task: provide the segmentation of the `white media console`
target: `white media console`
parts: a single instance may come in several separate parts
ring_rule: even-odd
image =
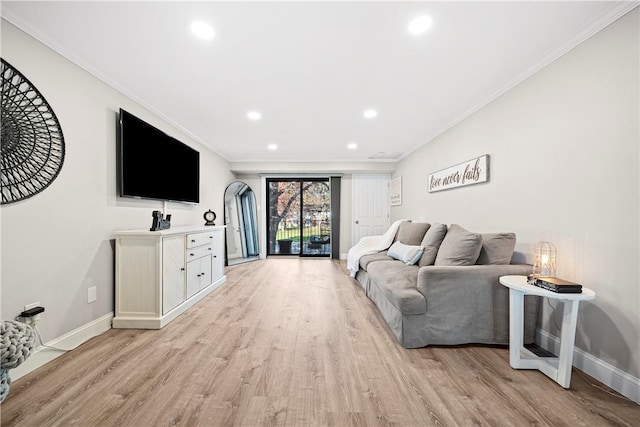
[[[160,329],[226,281],[224,273],[224,226],[194,226],[155,231],[138,230],[116,232],[116,275],[114,328]]]

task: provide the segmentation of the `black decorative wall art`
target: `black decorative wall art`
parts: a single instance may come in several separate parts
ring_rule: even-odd
[[[58,120],[51,107],[42,95],[26,77],[6,61],[0,57],[2,82],[1,101],[1,150],[0,177],[2,204],[7,204],[26,199],[42,191],[52,183],[58,175],[62,167],[65,153],[64,137]]]

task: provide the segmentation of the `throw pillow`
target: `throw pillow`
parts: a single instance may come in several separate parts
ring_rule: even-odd
[[[477,233],[473,233],[454,223],[449,229],[440,247],[435,261],[435,265],[448,266],[467,266],[476,264],[482,245],[482,236]]]
[[[424,248],[422,257],[419,262],[420,267],[434,264],[440,246],[447,232],[447,226],[444,224],[434,223],[427,231],[420,245]]]
[[[429,223],[402,222],[399,227],[396,240],[406,245],[418,246],[422,240],[430,225]]]
[[[478,259],[476,263],[483,265],[503,265],[510,264],[514,250],[516,241],[516,237],[514,233],[494,233],[490,234],[482,234],[482,247]]]
[[[412,265],[416,263],[421,257],[423,252],[423,248],[419,246],[406,245],[398,241],[392,244],[387,253],[388,256],[403,262],[407,265]]]

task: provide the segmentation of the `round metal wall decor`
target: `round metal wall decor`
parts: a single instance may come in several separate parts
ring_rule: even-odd
[[[58,175],[63,165],[65,151],[64,138],[58,119],[49,104],[42,95],[26,77],[6,61],[0,58],[2,82],[1,101],[1,150],[0,177],[2,204],[8,204],[29,198],[42,191],[50,185]]]

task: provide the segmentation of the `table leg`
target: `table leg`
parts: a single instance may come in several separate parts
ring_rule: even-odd
[[[556,380],[563,388],[569,388],[570,384],[573,354],[577,322],[577,317],[579,304],[579,300],[564,300],[563,317],[561,328],[560,349],[558,359],[558,371]]]
[[[522,368],[520,354],[521,350],[524,346],[524,339],[523,335],[524,325],[524,294],[511,288],[509,294],[510,298],[509,340],[510,364],[512,368]]]

